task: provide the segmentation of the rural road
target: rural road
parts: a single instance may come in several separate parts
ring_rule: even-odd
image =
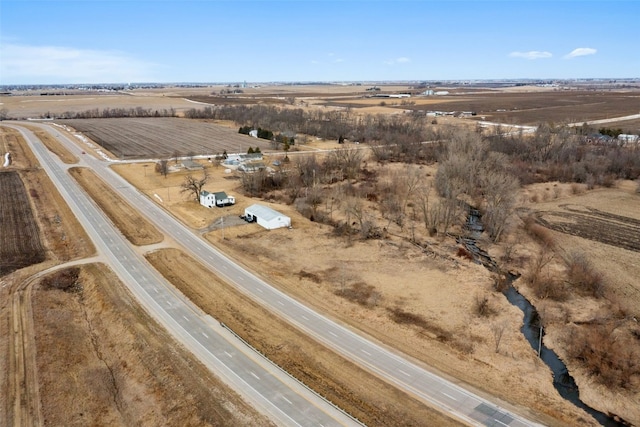
[[[67,166],[63,166],[30,131],[18,126],[10,126],[19,130],[29,143],[39,161],[86,230],[101,255],[147,310],[213,372],[242,395],[258,409],[279,425],[288,426],[357,426],[357,422],[306,388],[268,361],[244,345],[230,332],[200,310],[180,294],[139,255],[66,171]]]
[[[355,332],[314,311],[271,286],[250,272],[236,264],[162,209],[109,168],[108,163],[85,155],[80,162],[91,168],[133,206],[137,208],[161,230],[182,245],[189,254],[216,272],[249,296],[292,323],[330,348],[409,393],[470,425],[501,426],[533,426],[537,424],[430,372],[412,361],[359,335]],[[75,143],[54,129],[47,129],[75,154],[79,154],[81,150]],[[123,272],[123,278],[130,272]],[[184,325],[185,329],[194,326]]]

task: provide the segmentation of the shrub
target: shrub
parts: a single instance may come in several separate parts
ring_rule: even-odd
[[[616,388],[630,388],[634,377],[640,376],[640,353],[628,337],[621,336],[610,327],[601,324],[586,326],[573,326],[565,334],[565,347],[569,358],[578,361],[587,372],[598,382],[611,389]]]
[[[592,267],[585,255],[581,253],[573,252],[568,255],[565,259],[565,263],[567,270],[567,281],[573,288],[586,295],[598,298],[603,296],[604,292],[605,284],[603,275]]]
[[[491,305],[487,296],[481,296],[479,293],[476,297],[475,302],[473,308],[474,314],[479,317],[491,317],[497,313],[495,309]]]
[[[526,232],[532,237],[549,249],[553,249],[555,246],[555,240],[551,231],[547,228],[539,224],[535,216],[530,214],[524,221],[524,227]]]
[[[45,289],[57,289],[69,293],[77,293],[82,291],[82,287],[79,282],[80,269],[76,267],[71,267],[55,272],[44,277],[41,282],[41,286]]]

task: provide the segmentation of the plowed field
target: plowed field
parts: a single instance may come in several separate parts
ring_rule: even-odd
[[[640,220],[601,211],[597,209],[588,207],[565,205],[559,205],[565,211],[540,211],[536,213],[536,220],[542,225],[553,230],[633,251],[640,251]]]
[[[17,172],[2,172],[0,176],[0,277],[23,267],[41,262],[45,259],[45,252],[39,234],[39,230],[32,211],[24,185]]]
[[[177,154],[183,156],[190,154],[202,154],[209,155],[222,154],[225,150],[229,153],[246,153],[249,147],[258,147],[263,151],[269,149],[269,141],[250,137],[228,128],[211,123],[187,119],[173,118],[116,118],[112,119],[88,119],[66,120],[63,123],[76,129],[120,158],[165,158]]]

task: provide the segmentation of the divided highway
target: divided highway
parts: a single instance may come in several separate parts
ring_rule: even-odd
[[[203,263],[251,297],[289,321],[330,348],[378,375],[403,390],[471,425],[500,426],[537,426],[537,424],[432,373],[391,351],[366,339],[349,329],[314,311],[271,286],[253,274],[238,265],[214,248],[200,236],[193,232],[110,169],[107,162],[88,156],[82,156],[82,162],[90,167],[132,205],[136,207],[163,232],[173,237],[189,254]],[[51,128],[45,127],[75,153],[79,155],[80,149],[71,141]],[[195,325],[181,324],[181,329],[197,335],[198,330]],[[148,295],[144,298],[157,299],[154,295]],[[129,275],[129,271],[122,271],[123,277]],[[174,308],[170,306],[162,308],[170,311]]]
[[[119,277],[129,288],[148,311],[218,376],[279,425],[288,426],[336,426],[340,425],[357,426],[357,422],[303,386],[256,353],[250,350],[228,331],[184,298],[139,255],[60,164],[30,131],[15,126],[29,142],[39,161],[84,227],[100,253]]]

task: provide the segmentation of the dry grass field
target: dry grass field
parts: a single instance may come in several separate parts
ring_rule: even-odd
[[[178,344],[140,308],[124,286],[110,270],[101,264],[89,264],[79,268],[73,268],[42,278],[34,293],[34,313],[36,342],[39,348],[48,350],[38,352],[38,370],[44,425],[73,425],[146,426],[170,425],[193,426],[267,426],[272,424],[253,410],[238,396],[220,384],[216,378],[188,352]]]

